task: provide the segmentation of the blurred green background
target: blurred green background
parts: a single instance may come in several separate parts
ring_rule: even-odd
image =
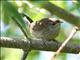
[[[72,29],[72,25],[63,20],[57,16],[53,14],[53,16],[48,10],[38,7],[43,5],[42,4],[42,3],[49,2],[54,4],[62,8],[75,15],[80,16],[80,1],[66,1],[68,0],[58,1],[54,0],[54,1],[49,0],[47,1],[48,0],[44,1],[34,0],[35,1],[27,0],[29,1],[25,0],[27,1],[17,0],[13,0],[11,1],[8,0],[4,1],[0,1],[1,4],[0,5],[1,9],[0,7],[0,16],[1,14],[0,19],[0,23],[1,27],[0,25],[1,31],[1,36],[7,37],[18,38],[24,38],[24,36],[22,32],[14,21],[14,20],[11,19],[11,15],[12,16],[19,20],[22,24],[21,20],[22,21],[23,16],[19,14],[24,13],[25,13],[34,21],[36,21],[46,17],[50,17],[54,18],[54,17],[63,21],[65,22],[61,24],[61,29],[59,35],[56,39],[60,41],[63,41],[70,33]],[[19,49],[7,48],[5,48],[1,47],[0,50],[1,55],[0,53],[0,59],[3,60],[20,60],[22,55],[23,51]],[[53,54],[53,52],[45,51],[37,51],[33,50],[35,51],[30,52],[30,54],[29,54],[27,59],[25,60],[50,60]],[[57,58],[57,60],[80,60],[80,56],[77,55],[79,54],[77,54],[61,53]],[[77,31],[77,32],[74,36],[71,41],[71,43],[76,44],[80,44],[80,31]]]

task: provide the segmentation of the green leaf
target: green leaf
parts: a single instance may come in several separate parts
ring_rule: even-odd
[[[7,14],[6,18],[7,17],[14,19],[12,20],[16,22],[24,34],[27,38],[31,36],[30,35],[28,27],[25,23],[22,17],[18,12],[16,7],[12,4],[14,2],[3,1],[2,4],[2,8],[4,15],[6,14]],[[6,16],[4,16],[4,17],[5,17]],[[27,35],[28,35],[28,36],[27,37]]]

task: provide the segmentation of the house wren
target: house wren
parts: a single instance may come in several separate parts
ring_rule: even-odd
[[[48,18],[45,18],[39,21],[33,22],[30,24],[30,32],[33,38],[38,39],[52,40],[53,39],[58,36],[60,28],[60,21],[59,20],[55,20],[55,21]]]

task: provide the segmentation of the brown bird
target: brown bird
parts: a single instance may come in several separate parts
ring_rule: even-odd
[[[45,18],[39,21],[33,22],[30,24],[30,32],[33,38],[38,39],[52,40],[56,37],[58,36],[60,28],[60,23],[62,22],[58,20],[54,20],[47,18]]]

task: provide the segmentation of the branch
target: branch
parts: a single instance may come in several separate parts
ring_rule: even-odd
[[[33,50],[38,50],[51,51],[55,51],[59,48],[62,43],[57,43],[53,41],[45,41],[44,43],[44,40],[31,40],[31,44],[29,41],[30,40],[20,39],[16,39],[5,37],[0,37],[0,46],[3,47],[12,48],[23,49],[27,49],[30,45],[30,49]],[[73,45],[70,43],[71,44],[68,43],[63,49],[61,52],[70,53],[75,53],[75,54],[80,52],[80,45]]]
[[[77,31],[77,30],[74,26],[70,34],[61,45],[56,52],[52,57],[51,60],[55,60],[58,55],[59,55],[61,51],[71,39]]]
[[[44,2],[42,5],[42,7],[46,9],[52,13],[53,14],[54,14],[68,22],[76,26],[80,29],[80,17],[76,16],[65,10],[49,2]]]

